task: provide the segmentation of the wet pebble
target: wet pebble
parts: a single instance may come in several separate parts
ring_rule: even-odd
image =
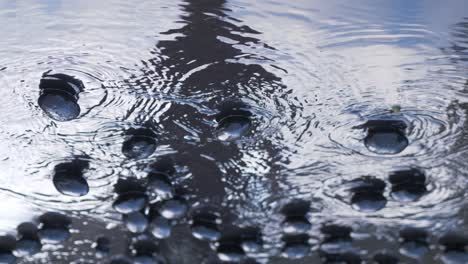
[[[389,180],[392,185],[391,192],[392,197],[397,200],[404,202],[410,202],[415,201],[427,192],[426,183],[426,177],[419,169],[413,168],[409,168],[401,170],[390,173]]]
[[[146,216],[143,213],[139,212],[132,212],[132,213],[125,215],[124,216],[124,221],[127,228],[130,232],[135,233],[141,233],[145,231],[147,229],[148,225],[148,220]]]
[[[283,222],[282,227],[283,233],[289,235],[303,234],[308,232],[310,230],[311,226],[310,222],[304,217],[298,216],[294,217],[287,217],[285,221]]]
[[[331,224],[325,225],[320,229],[323,234],[324,238],[322,243],[320,247],[322,251],[329,253],[340,253],[348,251],[352,249],[352,238],[351,236],[352,228],[345,226]]]
[[[439,241],[443,248],[443,252],[441,258],[442,262],[446,264],[463,264],[468,263],[468,235],[461,232],[450,232],[442,237]]]
[[[400,242],[401,240],[400,249],[400,253],[408,257],[416,259],[420,259],[429,252],[429,246],[427,240],[427,234],[425,230],[414,228],[404,228],[400,233]]]
[[[251,121],[250,116],[252,115],[248,108],[244,103],[240,102],[228,102],[221,106],[220,113],[216,117],[218,124],[216,131],[216,135],[218,140],[225,141],[234,141],[239,139],[248,133],[251,127]]]
[[[119,195],[113,204],[113,208],[118,212],[124,214],[130,214],[130,213],[139,211],[146,207],[148,201],[147,197],[144,193],[135,191],[133,192],[127,192]]]
[[[165,239],[169,237],[170,237],[171,233],[172,227],[168,219],[158,216],[151,221],[150,226],[150,231],[156,239]]]
[[[53,74],[45,73],[42,78],[39,86],[40,92],[40,96],[38,100],[38,103],[41,109],[51,118],[57,121],[69,121],[78,117],[81,110],[78,101],[78,95],[84,88],[82,82],[74,78],[74,77],[63,74]]]
[[[156,134],[149,129],[143,128],[139,129],[131,129],[126,132],[126,137],[127,137],[122,146],[122,152],[127,158],[136,159],[143,159],[148,157],[153,154],[156,149]]]
[[[217,251],[217,255],[219,259],[223,262],[228,262],[238,263],[245,259],[245,253],[242,248],[238,245],[233,243],[234,244],[222,244],[218,247]]]
[[[310,252],[310,246],[308,242],[309,238],[309,236],[305,235],[295,235],[293,236],[287,236],[283,237],[283,240],[285,244],[282,251],[281,255],[285,258],[292,259],[300,259],[306,257]]]
[[[370,213],[375,212],[384,208],[388,200],[384,197],[383,193],[385,189],[385,182],[381,180],[371,177],[363,177],[359,179],[352,182],[356,186],[351,189],[352,194],[351,201],[352,206],[355,210],[366,213]]]
[[[69,162],[60,164],[56,166],[54,170],[53,182],[56,189],[61,193],[65,195],[78,197],[86,195],[89,191],[89,187],[87,182],[83,175],[83,171],[89,167],[89,163],[86,161],[78,159]]]
[[[366,147],[371,151],[378,154],[396,154],[401,152],[408,146],[409,142],[405,134],[407,126],[405,122],[398,120],[371,120],[362,125],[361,127],[367,130],[367,135],[364,140]]]
[[[98,256],[98,257],[102,257],[106,256],[110,253],[111,247],[111,242],[109,238],[102,236],[101,236],[97,238],[95,243],[91,246],[95,249]]]
[[[17,227],[18,233],[18,241],[16,242],[16,246],[14,252],[15,256],[20,257],[29,256],[33,255],[37,253],[41,250],[42,246],[38,236],[38,229],[36,225],[32,223],[27,222],[21,224]]]
[[[196,212],[192,217],[191,231],[193,236],[198,239],[201,240],[213,242],[219,240],[221,236],[221,233],[218,228],[218,222],[220,222],[220,218],[218,214],[207,209],[206,210],[200,209],[200,211]]]
[[[167,174],[160,172],[153,172],[148,175],[148,189],[156,194],[159,198],[163,200],[167,200],[173,198],[174,194],[174,189],[171,183]]]
[[[69,228],[71,221],[67,216],[57,213],[53,212],[49,212],[42,215],[39,219],[41,223],[41,227],[38,233],[40,239],[42,243],[49,244],[57,244],[61,243],[65,241],[69,238],[70,234]]]
[[[0,236],[0,264],[6,264],[15,263],[16,259],[15,255],[13,254],[13,250],[15,247],[16,241],[14,237],[12,236],[7,235],[5,236]]]
[[[180,218],[184,217],[188,209],[188,207],[186,203],[182,200],[178,198],[170,200],[164,201],[159,209],[159,211],[160,215],[167,219],[172,220],[180,219]]]

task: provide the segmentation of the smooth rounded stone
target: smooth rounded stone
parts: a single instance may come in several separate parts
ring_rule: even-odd
[[[127,228],[130,232],[135,233],[141,233],[145,231],[147,229],[148,225],[148,220],[145,215],[140,212],[133,212],[129,214],[124,216],[124,221]]]
[[[80,107],[74,97],[70,96],[68,93],[60,91],[50,91],[43,94],[38,98],[38,103],[40,107],[48,116],[56,121],[62,122],[71,120],[76,119],[79,115],[81,111]]]
[[[310,252],[310,247],[308,244],[302,243],[294,243],[290,244],[286,244],[282,251],[282,255],[284,258],[293,259],[300,259],[306,257]]]
[[[352,198],[351,201],[352,207],[356,210],[365,213],[370,213],[378,211],[382,209],[386,206],[387,202],[386,198],[381,194],[379,193],[365,193],[361,192],[359,193],[355,193]]]
[[[308,233],[311,227],[311,225],[308,220],[304,217],[289,217],[283,222],[282,227],[283,233],[288,235],[292,235]]]
[[[148,136],[140,135],[133,135],[124,141],[122,148],[122,152],[127,158],[136,159],[143,159],[148,157],[153,154],[156,149],[156,139],[152,137]]]
[[[259,242],[255,240],[246,240],[241,243],[241,247],[244,251],[246,253],[257,253],[261,251],[262,249],[262,244]]]
[[[85,178],[81,177],[68,177],[64,175],[55,175],[53,179],[53,182],[56,189],[61,193],[65,195],[71,196],[78,197],[86,195],[89,191],[89,186]]]
[[[99,257],[103,257],[108,255],[110,253],[111,247],[111,242],[109,238],[102,236],[101,236],[97,238],[95,243],[92,246],[96,251]]]
[[[165,218],[171,220],[179,219],[183,217],[186,213],[188,209],[188,207],[186,203],[178,199],[173,199],[175,200],[169,200],[164,202],[159,209],[159,213]]]
[[[389,180],[392,185],[391,192],[392,197],[397,200],[404,202],[410,202],[418,200],[422,196],[427,192],[426,183],[426,178],[424,174],[419,170],[415,168],[410,168],[402,170],[397,171],[390,173]]]
[[[367,135],[364,140],[365,146],[371,151],[378,154],[396,154],[401,152],[409,145],[409,141],[405,135],[406,124],[402,121],[396,120],[370,120],[365,124],[360,127],[367,129]]]
[[[172,227],[169,221],[166,219],[162,217],[157,217],[151,221],[150,226],[150,231],[156,239],[165,239],[169,237],[170,237],[171,233]]]
[[[443,253],[442,252],[441,259],[444,264],[464,264],[468,263],[468,252],[460,251],[447,251]]]
[[[384,253],[377,253],[373,258],[374,262],[377,264],[396,264],[400,263],[399,259],[396,257],[392,255]]]
[[[424,230],[416,228],[406,228],[402,230],[401,229],[400,234],[401,240],[402,242],[400,246],[400,252],[401,254],[411,258],[418,259],[422,258],[426,254],[429,252],[429,246],[427,242],[427,234]]]
[[[217,255],[219,259],[223,262],[232,262],[236,263],[240,262],[246,258],[245,253],[242,249],[242,248],[236,245],[222,245],[218,248],[217,253]]]
[[[234,115],[236,116],[229,116],[224,118],[220,120],[217,128],[216,133],[218,140],[225,141],[234,141],[239,139],[246,134],[249,130],[251,126],[251,119],[245,116],[240,116]]]
[[[37,240],[25,238],[21,238],[21,239],[17,241],[16,246],[14,252],[15,256],[20,257],[31,256],[37,253],[41,250],[42,246],[41,242]]]
[[[36,224],[29,222],[24,222],[26,223],[21,223],[17,228],[18,233],[23,237],[33,238],[37,237],[38,229],[36,225]]]
[[[40,230],[38,234],[42,243],[45,244],[57,244],[65,242],[70,237],[70,233],[68,229],[64,228],[57,228],[45,227]]]
[[[128,192],[126,193],[120,194],[116,200],[113,204],[113,208],[118,212],[124,214],[128,214],[142,210],[147,205],[147,201],[148,201],[147,197],[144,193],[138,192]]]
[[[11,264],[15,263],[16,259],[16,257],[9,251],[0,251],[0,264]]]
[[[173,198],[174,196],[174,189],[172,185],[169,180],[169,176],[162,173],[153,173],[148,176],[149,180],[148,188],[150,191],[154,191],[159,198],[163,200],[167,200]]]
[[[38,233],[41,243],[46,244],[56,244],[61,243],[65,241],[69,238],[70,234],[68,229],[70,224],[71,224],[71,220],[66,216],[59,213],[49,212],[42,215],[39,219],[42,225]]]
[[[218,241],[221,237],[221,233],[216,226],[216,225],[205,223],[195,223],[191,228],[192,235],[196,238],[200,240],[212,242]]]

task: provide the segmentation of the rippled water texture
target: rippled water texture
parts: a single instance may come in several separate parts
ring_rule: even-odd
[[[336,0],[252,1],[243,0],[109,1],[0,1],[0,199],[0,263],[225,263],[442,263],[468,263],[468,209],[466,189],[468,185],[468,2],[464,0],[439,1],[435,0],[375,0],[341,1]]]

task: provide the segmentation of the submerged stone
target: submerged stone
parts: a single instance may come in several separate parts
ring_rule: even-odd
[[[418,200],[422,196],[427,192],[426,183],[426,176],[419,170],[415,168],[410,168],[402,170],[397,171],[390,173],[389,180],[392,185],[391,192],[392,197],[397,200],[404,202],[409,202]]]
[[[119,195],[115,202],[113,204],[113,208],[118,212],[124,214],[130,214],[130,213],[139,211],[146,207],[147,201],[147,197],[144,193],[138,192],[126,192],[128,193],[123,193]]]
[[[218,228],[218,222],[220,222],[219,214],[209,209],[205,208],[203,209],[199,209],[192,217],[191,231],[193,236],[198,239],[211,242],[215,242],[221,238],[221,233]]]
[[[218,124],[216,131],[216,135],[218,140],[225,141],[234,141],[239,139],[243,136],[247,134],[251,127],[251,113],[248,109],[248,106],[241,102],[226,102],[221,106],[219,114],[216,117]]]
[[[57,213],[49,212],[42,215],[39,219],[41,223],[41,227],[38,233],[38,235],[42,243],[54,244],[58,244],[63,242],[67,240],[70,235],[69,228],[71,221],[67,216]]]
[[[397,120],[370,120],[360,127],[367,129],[367,135],[364,140],[366,147],[371,151],[378,154],[396,154],[401,152],[410,144],[405,134],[405,132],[407,125],[403,121]]]
[[[110,253],[111,247],[111,242],[109,238],[102,236],[101,236],[97,238],[95,244],[94,242],[93,247],[98,255],[98,256],[102,257],[106,256]]]
[[[14,237],[12,236],[7,235],[5,236],[0,236],[0,263],[10,264],[11,263],[15,263],[16,259],[16,258],[13,254],[13,250],[15,247],[16,241]]]
[[[223,262],[234,263],[238,263],[245,259],[245,254],[241,247],[235,244],[222,244],[218,247],[217,251],[217,255],[219,259]]]
[[[56,189],[61,193],[65,195],[78,197],[86,195],[89,191],[89,186],[86,180],[83,176],[83,171],[89,167],[89,163],[86,161],[78,159],[69,162],[60,164],[55,167],[54,172],[53,182]]]
[[[49,74],[44,74],[39,86],[40,90],[40,96],[38,100],[38,103],[41,109],[51,118],[57,121],[68,121],[77,118],[79,115],[81,110],[78,104],[78,95],[84,88],[82,82],[74,78],[74,77],[63,74]]]
[[[372,177],[363,177],[352,182],[357,185],[351,189],[352,196],[351,201],[352,207],[356,210],[366,213],[370,213],[375,212],[384,208],[388,200],[383,196],[383,194],[385,187],[385,182],[379,179]]]
[[[158,172],[156,173],[150,173],[148,176],[148,188],[149,190],[154,192],[159,198],[163,200],[167,200],[173,198],[174,194],[174,189],[171,183],[167,174]]]
[[[310,230],[311,226],[311,225],[308,220],[304,217],[288,217],[283,223],[282,225],[283,233],[289,235],[303,234],[306,233]]]
[[[156,239],[165,239],[169,237],[170,237],[172,228],[172,227],[169,221],[169,220],[159,216],[157,217],[151,221],[150,226],[150,231]]]
[[[17,257],[20,257],[31,256],[37,253],[41,250],[42,246],[41,242],[37,239],[25,238],[21,238],[21,239],[17,241],[14,253]]]
[[[180,219],[180,218],[184,217],[188,209],[188,208],[187,204],[183,201],[179,199],[171,199],[173,200],[168,200],[164,202],[163,203],[159,209],[159,211],[160,215],[167,219],[172,220]]]
[[[122,146],[122,152],[127,158],[136,159],[143,159],[148,157],[153,154],[156,149],[156,136],[154,132],[149,129],[143,128],[138,129],[131,129],[126,132],[127,139],[124,142]]]
[[[408,257],[416,259],[420,259],[429,252],[429,246],[427,242],[427,234],[424,230],[415,228],[404,228],[400,233],[401,240],[400,249],[400,253]]]
[[[124,216],[124,221],[127,228],[130,232],[135,233],[141,233],[145,231],[147,229],[148,225],[148,220],[145,215],[140,212],[133,212]]]
[[[306,257],[310,252],[310,246],[308,242],[310,236],[303,234],[300,235],[290,235],[283,237],[283,242],[284,240],[285,246],[283,247],[282,254],[281,254],[284,258],[293,259],[300,259]]]

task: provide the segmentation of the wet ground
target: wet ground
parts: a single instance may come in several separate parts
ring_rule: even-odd
[[[468,208],[466,189],[468,185],[468,3],[464,0],[373,1],[303,0],[286,1],[206,0],[165,1],[25,1],[0,1],[0,169],[0,263],[247,263],[468,263]]]

